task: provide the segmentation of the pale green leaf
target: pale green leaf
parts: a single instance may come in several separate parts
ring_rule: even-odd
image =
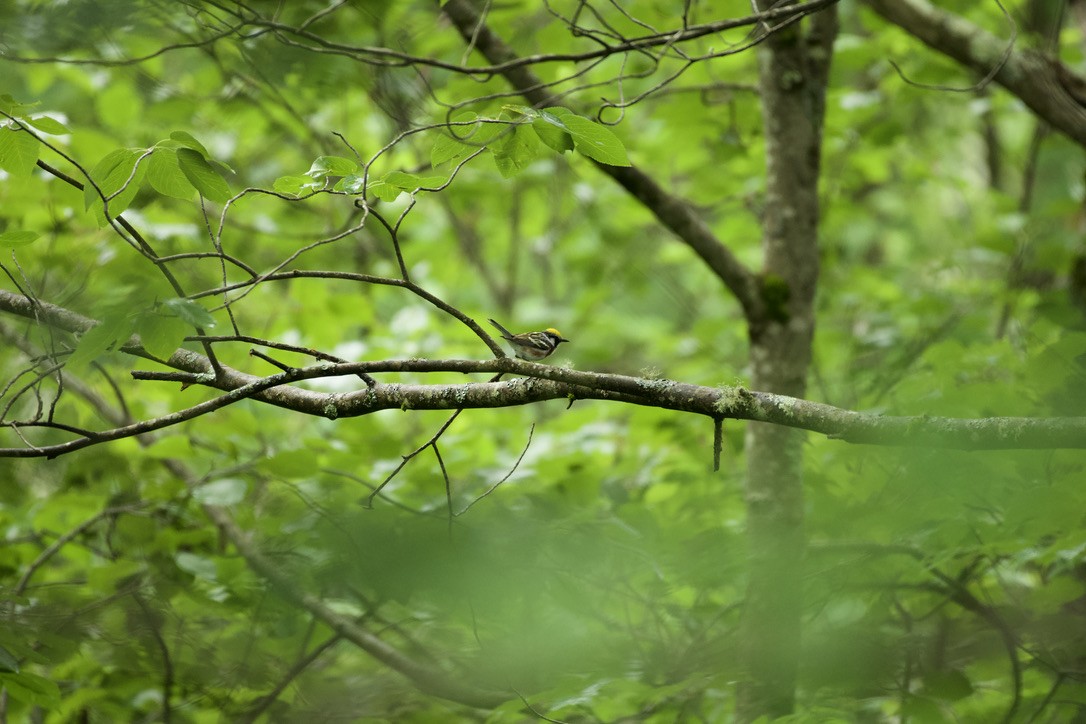
[[[297,196],[307,192],[321,188],[322,184],[305,175],[291,175],[277,178],[273,184],[273,190],[279,193]]]
[[[503,177],[509,178],[524,170],[536,157],[539,146],[536,134],[521,126],[512,126],[491,143],[490,147],[496,166]]]
[[[510,115],[518,115],[530,120],[539,116],[540,112],[536,109],[529,106],[514,104],[507,104],[502,106],[503,111]]]
[[[217,571],[215,563],[213,559],[186,551],[180,551],[175,556],[175,561],[179,568],[199,579],[213,581],[217,581]]]
[[[0,128],[0,167],[16,178],[29,176],[36,164],[39,150],[39,142],[28,132],[7,127]]]
[[[378,180],[370,183],[367,189],[369,194],[383,201],[388,202],[395,201],[403,190],[402,188],[386,182],[382,180]]]
[[[247,482],[240,478],[222,478],[208,483],[197,488],[193,492],[193,496],[196,501],[202,504],[220,506],[234,505],[242,501],[246,494],[248,487]]]
[[[34,241],[41,235],[36,232],[30,231],[7,231],[0,233],[0,247],[9,248],[14,248],[28,245]]]
[[[431,165],[435,168],[447,162],[462,160],[481,148],[485,147],[498,135],[502,132],[504,123],[484,122],[475,114],[469,112],[457,115],[453,120],[455,124],[444,127],[431,148]],[[458,125],[466,122],[476,122],[471,125]]]
[[[141,149],[117,149],[104,157],[91,171],[90,175],[94,182],[85,184],[84,189],[84,201],[88,209],[94,208],[99,217],[99,224],[104,226],[105,220],[102,214],[104,206],[103,197],[109,198],[108,207],[110,218],[115,217],[126,209],[138,191],[146,166],[141,163],[137,168],[136,163],[145,151]]]
[[[559,117],[543,111],[539,116],[532,121],[532,127],[542,142],[549,147],[560,153],[574,150],[574,141],[568,129]]]
[[[191,200],[193,195],[194,187],[180,168],[176,148],[164,147],[160,145],[145,162],[146,166],[146,178],[151,187],[163,195],[184,200]]]
[[[618,166],[630,166],[624,146],[615,134],[607,128],[588,119],[572,114],[561,119],[573,138],[576,150],[582,154],[607,165]]]
[[[434,188],[440,187],[447,181],[447,177],[443,176],[421,176],[401,171],[393,171],[385,176],[381,181],[406,191],[411,192],[419,189]]]
[[[227,201],[232,195],[226,180],[209,163],[205,157],[198,152],[190,148],[182,148],[177,151],[177,156],[180,168],[185,176],[201,195],[210,200],[220,203]]]
[[[437,137],[431,149],[431,165],[435,168],[446,162],[459,159],[470,155],[472,148],[446,131]]]
[[[358,170],[358,164],[351,160],[343,157],[335,156],[319,156],[313,163],[306,175],[315,179],[323,179],[329,176],[346,176],[353,173]]]
[[[105,354],[115,350],[125,343],[134,331],[135,319],[125,312],[106,316],[102,321],[83,334],[68,361],[70,367],[78,370]]]
[[[9,94],[2,94],[0,97],[0,110],[10,115],[22,118],[26,113],[41,104],[37,102],[27,104],[16,100]]]
[[[184,131],[175,131],[170,134],[170,138],[179,143],[185,147],[196,151],[206,158],[210,158],[210,155],[205,147],[189,133]]]
[[[128,129],[137,127],[143,112],[143,97],[133,83],[118,81],[112,82],[94,94],[94,104],[98,117],[105,126],[124,132]]]
[[[332,190],[344,192],[351,194],[357,194],[362,193],[363,189],[364,177],[360,175],[353,174],[349,174],[340,179],[334,186]]]
[[[143,348],[152,355],[160,359],[166,360],[177,350],[190,330],[190,325],[184,320],[176,316],[168,316],[152,312],[140,316],[135,330],[139,335]]]
[[[194,327],[207,328],[214,327],[216,323],[214,318],[198,301],[181,298],[170,298],[163,301],[161,305],[164,311],[177,317]]]
[[[50,135],[66,135],[72,132],[62,123],[48,116],[39,116],[39,117],[27,119],[26,123],[43,132]]]

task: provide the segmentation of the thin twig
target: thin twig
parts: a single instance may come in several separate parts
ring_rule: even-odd
[[[959,92],[968,93],[980,91],[988,86],[1003,68],[1011,57],[1018,35],[1018,26],[1009,12],[999,0],[993,0],[1003,13],[1011,29],[1011,35],[1004,50],[996,63],[980,81],[968,87],[959,87],[936,84],[928,84],[910,80],[904,73],[895,61],[888,59],[888,63],[892,66],[899,76],[906,84],[923,89],[948,92]]]
[[[535,426],[534,422],[530,427],[528,439],[523,449],[512,467],[506,475],[487,490],[472,501],[456,515],[459,516],[465,514],[469,510],[477,503],[488,496],[504,483],[515,473],[528,450],[531,444]]]

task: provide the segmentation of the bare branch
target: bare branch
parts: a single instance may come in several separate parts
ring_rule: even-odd
[[[512,467],[506,475],[494,484],[483,493],[474,499],[459,512],[457,516],[467,513],[474,505],[490,495],[513,475],[519,467],[525,455],[530,447],[535,428],[534,422],[529,431],[528,439],[525,446]]]
[[[278,698],[295,679],[318,660],[322,655],[344,639],[340,634],[333,634],[302,657],[291,666],[274,686],[269,693],[259,697],[239,720],[244,723],[255,722]]]
[[[813,0],[806,3],[785,5],[739,18],[733,18],[645,35],[582,53],[545,53],[516,58],[496,59],[487,52],[483,38],[489,31],[481,20],[472,26],[460,29],[470,47],[475,46],[491,61],[490,65],[470,66],[465,63],[452,63],[431,57],[417,56],[387,48],[368,46],[355,46],[332,42],[324,37],[300,28],[262,19],[254,19],[249,22],[250,26],[273,31],[282,42],[301,47],[313,52],[347,56],[370,64],[395,67],[428,66],[465,74],[480,76],[503,75],[542,63],[590,61],[618,54],[669,46],[737,28],[762,25],[776,21],[800,18],[836,3],[839,0]],[[293,40],[286,36],[298,37],[301,41]]]
[[[19,597],[25,590],[34,574],[66,545],[102,520],[115,517],[124,513],[131,513],[139,510],[143,504],[135,504],[123,506],[106,508],[77,525],[59,537],[55,541],[39,554],[37,558],[28,565],[12,590],[12,596]]]

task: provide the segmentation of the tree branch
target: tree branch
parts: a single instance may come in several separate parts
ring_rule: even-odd
[[[52,457],[96,444],[144,433],[187,421],[247,398],[305,414],[331,418],[356,417],[387,409],[416,410],[484,409],[516,406],[553,399],[613,401],[717,417],[757,421],[816,432],[851,443],[954,449],[1086,449],[1086,417],[1049,418],[995,417],[970,419],[920,416],[883,416],[853,411],[793,397],[729,386],[707,387],[673,381],[578,371],[508,358],[485,360],[399,360],[316,365],[261,378],[224,366],[216,377],[205,356],[183,349],[174,353],[166,363],[183,374],[133,370],[133,379],[201,384],[227,392],[222,396],[164,416],[108,430],[65,443],[43,447],[0,448],[0,457]],[[528,379],[445,385],[387,384],[345,393],[325,393],[293,387],[291,383],[303,380],[386,372],[441,372],[522,374]],[[86,331],[96,322],[64,309],[0,289],[0,310],[18,314],[67,331]],[[128,354],[147,357],[135,335],[121,349]]]
[[[933,49],[950,57],[981,75],[986,75],[1000,64],[1007,49],[1007,41],[923,0],[864,0],[865,4],[885,19],[913,35]],[[1086,108],[1069,92],[1069,88],[1086,83],[1057,61],[1036,51],[1012,49],[994,76],[994,80],[1020,99],[1040,117],[1080,145],[1086,146]]]
[[[787,396],[726,386],[707,387],[671,381],[577,371],[506,358],[490,360],[399,360],[319,365],[261,378],[225,367],[218,381],[206,374],[212,369],[204,356],[181,349],[168,360],[168,365],[187,374],[134,371],[134,379],[184,382],[212,386],[229,394],[169,415],[104,432],[93,438],[36,449],[0,449],[0,455],[36,456],[51,455],[160,428],[219,409],[240,400],[250,398],[298,412],[335,418],[359,416],[385,409],[442,410],[464,408],[479,409],[514,406],[553,399],[591,399],[617,401],[707,415],[766,422],[817,432],[853,443],[971,449],[1086,448],[1086,418],[989,417],[972,419],[919,416],[898,417],[867,414]],[[376,388],[346,393],[324,393],[288,386],[290,382],[361,373],[408,372],[512,373],[528,375],[530,379],[458,385],[379,384]],[[76,333],[90,328],[95,321],[43,301],[31,306],[24,297],[0,289],[0,309],[33,318],[36,309],[41,322]],[[122,349],[127,353],[143,356],[138,337],[131,338]]]
[[[222,508],[204,505],[204,511],[245,559],[251,568],[271,583],[292,603],[308,611],[334,631],[337,635],[351,642],[374,658],[410,679],[425,693],[481,708],[491,709],[513,698],[506,693],[477,688],[449,677],[438,669],[414,660],[371,633],[363,629],[348,617],[336,612],[318,597],[299,588],[288,572],[264,556]]]
[[[475,66],[448,62],[437,58],[413,55],[385,47],[347,45],[331,41],[320,35],[301,28],[261,18],[251,18],[246,24],[252,27],[273,31],[281,41],[313,52],[340,55],[358,59],[371,65],[396,67],[425,66],[476,76],[503,75],[542,63],[581,63],[624,53],[643,51],[654,48],[669,48],[678,44],[733,29],[796,19],[838,2],[840,0],[811,0],[803,4],[785,5],[738,18],[732,18],[654,33],[636,38],[623,38],[621,42],[589,51],[577,53],[547,53],[498,59],[490,56],[483,46],[477,24],[468,29],[467,41],[485,54],[491,65]],[[291,35],[309,41],[312,45],[286,40],[285,35]]]
[[[644,205],[668,229],[695,252],[738,300],[748,320],[762,319],[764,310],[758,278],[716,236],[705,222],[686,201],[669,193],[644,172],[634,167],[619,167],[593,162],[599,170],[611,177]],[[553,104],[541,80],[525,66],[499,36],[490,29],[470,0],[450,0],[442,8],[466,41],[472,44],[492,63],[498,68],[501,75],[533,106],[543,108]]]

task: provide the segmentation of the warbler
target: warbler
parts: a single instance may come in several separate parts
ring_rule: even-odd
[[[512,345],[515,356],[525,361],[538,361],[546,358],[554,352],[560,343],[570,341],[562,336],[558,330],[553,328],[548,328],[542,331],[519,334],[514,335],[494,319],[489,319],[490,323],[500,331],[502,337]]]

